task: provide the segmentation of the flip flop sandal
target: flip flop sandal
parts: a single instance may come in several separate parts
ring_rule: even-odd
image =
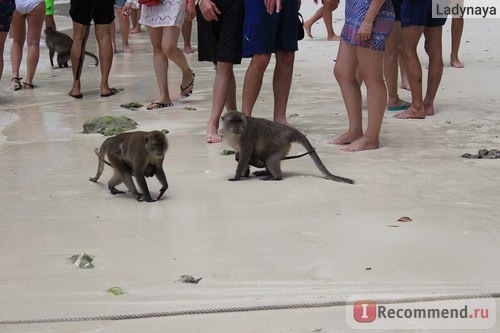
[[[171,102],[169,103],[151,102],[146,108],[148,111],[161,109],[163,108],[172,107],[175,105]]]
[[[195,74],[196,73],[192,72],[192,80],[190,84],[187,85],[189,86],[184,87],[180,86],[180,90],[181,90],[180,94],[181,98],[185,98],[190,96],[193,92],[195,76]],[[182,93],[186,90],[189,90],[185,93]]]
[[[110,88],[110,93],[106,94],[102,94],[99,96],[104,97],[109,97],[114,95],[118,93],[120,91],[116,88]]]

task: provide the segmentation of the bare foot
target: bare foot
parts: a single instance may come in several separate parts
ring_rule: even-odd
[[[353,142],[362,137],[363,137],[363,133],[362,132],[348,131],[347,132],[336,138],[329,141],[330,144],[341,145],[349,144]]]
[[[76,90],[75,89],[71,90],[68,94],[70,96],[76,99],[80,99],[84,97],[83,96],[79,90]]]
[[[425,119],[426,115],[425,111],[424,109],[420,110],[417,110],[410,106],[407,110],[396,115],[394,117],[398,119]]]
[[[450,65],[455,68],[464,68],[464,64],[457,58],[458,59],[451,59],[450,61]]]
[[[339,36],[335,35],[327,37],[327,40],[330,41],[339,41],[341,40]]]
[[[362,137],[356,140],[347,146],[341,149],[342,150],[346,152],[354,152],[358,151],[369,150],[378,149],[379,147],[379,141],[377,140],[371,140],[366,137],[367,136],[362,136]]]
[[[306,33],[309,38],[314,38],[311,32],[312,25],[307,21],[305,21],[304,24],[304,28]]]
[[[287,126],[291,126],[290,125],[285,117],[284,119],[279,118],[275,118],[272,120],[276,123],[282,124]]]
[[[187,54],[191,54],[195,52],[192,48],[191,46],[188,46],[184,47],[184,53]]]
[[[206,142],[209,143],[218,143],[222,142],[222,138],[219,133],[216,127],[209,127],[211,126],[207,127],[206,136]]]
[[[409,108],[411,105],[412,104],[408,102],[403,100],[398,97],[389,97],[387,105],[387,109],[390,111],[402,111]]]
[[[425,115],[428,116],[433,116],[435,113],[433,105],[424,105]]]
[[[142,32],[141,28],[139,27],[135,28],[134,28],[130,30],[130,34],[137,34]]]
[[[123,45],[123,52],[126,53],[133,53],[133,50],[128,46],[130,45]]]

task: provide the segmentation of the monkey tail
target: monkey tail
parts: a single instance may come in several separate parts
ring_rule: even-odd
[[[104,169],[104,163],[105,163],[110,166],[112,165],[108,162],[104,160],[104,156],[100,156],[98,148],[95,148],[94,151],[98,158],[98,167],[97,172],[95,177],[89,178],[89,180],[93,182],[97,182],[101,175]],[[101,151],[103,152],[105,151],[101,146]]]
[[[111,167],[113,167],[113,165],[104,159],[104,156],[100,156],[99,152],[97,148],[95,148],[94,151],[100,161]]]
[[[86,51],[85,50],[85,54],[91,57],[95,60],[95,66],[98,66],[99,65],[99,61],[98,57],[94,54],[90,52]]]
[[[318,169],[321,171],[324,177],[330,180],[343,183],[354,184],[353,180],[332,174],[326,167],[323,163],[307,138],[301,133],[297,130],[297,140],[309,151],[304,154],[310,154],[310,155]]]
[[[311,153],[315,152],[315,148],[312,148],[312,150],[310,150],[304,153],[297,155],[287,156],[282,159],[282,160],[286,160],[299,158],[304,156],[306,155],[313,154]]]

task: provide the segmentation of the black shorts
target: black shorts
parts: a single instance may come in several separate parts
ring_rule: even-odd
[[[12,20],[12,15],[15,9],[15,1],[13,0],[0,0],[0,32],[8,32],[10,28],[11,18]]]
[[[240,64],[242,59],[242,46],[244,14],[244,0],[213,0],[221,13],[218,21],[206,22],[197,6],[198,40],[198,61],[224,62],[236,64]]]
[[[400,21],[401,19],[401,10],[402,0],[392,0],[394,9],[395,11],[395,21]]]
[[[401,9],[401,21],[402,27],[413,26],[438,27],[444,25],[446,21],[446,17],[442,18],[434,18],[432,15],[432,10],[433,0],[404,0]]]
[[[69,13],[73,21],[85,25],[90,25],[93,19],[95,24],[109,24],[113,22],[115,17],[114,12],[114,0],[70,0],[70,8]]]

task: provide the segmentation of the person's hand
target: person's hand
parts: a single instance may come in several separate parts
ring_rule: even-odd
[[[187,0],[187,5],[186,9],[187,13],[187,19],[191,21],[192,20],[195,18],[196,14],[196,12],[194,0],[189,0],[188,2]]]
[[[122,16],[125,20],[126,19],[130,16],[132,7],[131,4],[132,3],[126,2],[123,7],[122,10]]]
[[[201,12],[204,19],[209,22],[214,21],[218,21],[218,17],[221,13],[217,6],[210,0],[204,0],[200,3],[199,4],[199,8]]]
[[[368,40],[371,37],[373,29],[373,23],[371,22],[363,21],[360,26],[359,30],[358,31],[358,36],[359,40],[364,41]]]
[[[264,0],[264,3],[268,13],[270,14],[274,14],[275,9],[278,14],[281,10],[281,0]]]

